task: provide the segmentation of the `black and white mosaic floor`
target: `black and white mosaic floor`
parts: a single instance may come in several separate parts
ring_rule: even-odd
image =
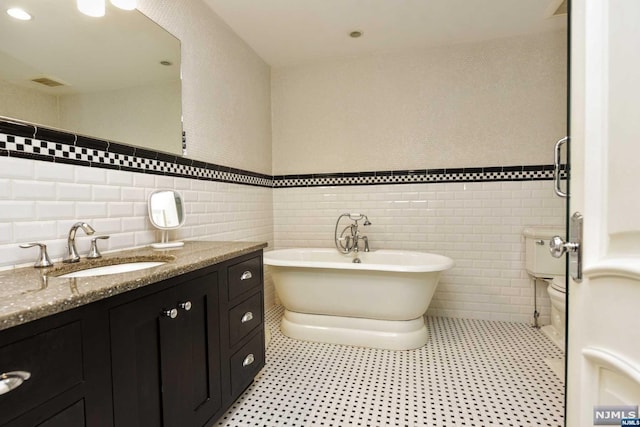
[[[267,363],[254,382],[216,425],[230,427],[274,426],[482,426],[561,426],[563,422],[563,384],[546,363],[545,359],[562,358],[562,352],[539,331],[525,324],[491,321],[429,317],[427,322],[431,340],[421,349],[409,351],[393,351],[297,341],[282,335],[278,329],[283,307],[275,307],[266,314],[273,339],[267,351]]]

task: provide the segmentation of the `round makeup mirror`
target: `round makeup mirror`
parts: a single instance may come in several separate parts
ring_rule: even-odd
[[[159,190],[150,194],[148,202],[148,208],[150,221],[154,226],[162,231],[161,242],[152,244],[152,247],[160,249],[183,246],[184,242],[179,241],[169,242],[169,230],[176,229],[182,226],[185,221],[184,203],[181,195],[177,191],[171,190]]]

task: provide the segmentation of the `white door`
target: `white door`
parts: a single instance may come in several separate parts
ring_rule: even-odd
[[[571,17],[571,143],[571,184],[570,213],[580,211],[584,217],[583,256],[584,266],[582,283],[569,280],[568,333],[567,408],[566,425],[570,427],[593,426],[595,405],[640,405],[640,0],[573,0]]]

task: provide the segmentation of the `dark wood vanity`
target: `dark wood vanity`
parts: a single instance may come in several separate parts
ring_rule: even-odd
[[[0,426],[16,426],[72,427],[79,426],[208,426],[213,424],[251,383],[265,362],[264,337],[264,309],[262,251],[258,249],[205,266],[176,274],[168,278],[0,331],[0,368],[1,372],[26,371],[31,375],[21,386],[0,395]]]

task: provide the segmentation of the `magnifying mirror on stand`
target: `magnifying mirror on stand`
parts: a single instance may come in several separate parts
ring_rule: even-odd
[[[173,190],[159,190],[150,194],[148,202],[148,210],[151,223],[157,228],[161,230],[161,242],[150,244],[154,249],[162,249],[179,247],[185,244],[181,241],[169,242],[169,230],[177,229],[183,225],[185,221],[185,216],[183,199],[179,193]]]

